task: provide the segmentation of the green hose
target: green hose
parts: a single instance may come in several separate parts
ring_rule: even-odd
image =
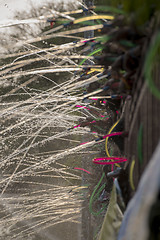
[[[111,36],[105,35],[101,37],[98,36],[97,35],[96,40],[102,43],[105,43],[111,39]]]
[[[124,15],[126,13],[121,9],[117,8],[108,6],[96,6],[95,11],[96,12],[101,11],[105,11],[113,13],[120,14]]]
[[[99,195],[101,192],[105,187],[105,182],[100,188],[99,188],[99,187],[105,175],[105,173],[103,173],[100,180],[99,181],[94,190],[90,198],[89,205],[89,209],[91,214],[95,216],[97,216],[105,209],[107,204],[103,204],[102,209],[101,207],[100,211],[96,212],[95,213],[92,207],[93,203],[99,196]],[[97,193],[96,192],[98,187],[99,189]]]
[[[152,76],[153,67],[155,62],[155,58],[158,54],[158,50],[160,46],[160,33],[157,33],[157,34],[152,44],[151,45],[146,58],[144,68],[144,73],[146,82],[150,90],[155,97],[160,100],[160,91],[155,85],[153,81]]]
[[[98,49],[97,49],[89,54],[88,56],[91,56],[101,51],[102,51],[103,48],[102,47]],[[86,58],[82,60],[79,64],[80,67],[87,59],[88,58]]]

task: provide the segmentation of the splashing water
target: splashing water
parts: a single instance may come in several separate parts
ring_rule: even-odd
[[[81,139],[88,134],[88,127],[82,128],[77,123],[89,117],[93,118],[92,122],[96,122],[97,115],[103,117],[100,110],[89,102],[86,104],[82,102],[86,99],[102,91],[100,90],[84,94],[84,88],[90,84],[103,79],[109,75],[101,73],[103,68],[94,64],[94,57],[86,54],[82,56],[81,52],[83,48],[90,44],[89,40],[84,38],[81,33],[90,30],[94,31],[103,28],[103,24],[95,24],[92,26],[78,26],[83,21],[70,16],[73,12],[65,13],[61,13],[54,10],[58,23],[60,16],[64,20],[68,19],[73,21],[76,25],[74,29],[61,29],[65,28],[65,23],[58,25],[38,36],[24,40],[23,38],[13,37],[15,43],[15,52],[1,55],[2,61],[0,77],[2,93],[0,96],[0,118],[2,142],[0,155],[1,159],[0,165],[1,169],[0,181],[1,185],[0,216],[0,235],[4,239],[30,239],[35,234],[42,234],[43,229],[51,229],[56,225],[68,222],[75,224],[80,224],[80,217],[82,213],[82,204],[84,196],[70,192],[74,188],[78,188],[82,183],[81,172],[74,170],[81,169],[81,164],[82,158],[89,154],[95,156],[98,151],[94,151],[94,147],[97,143],[91,134],[91,139],[88,143],[81,145]],[[29,25],[32,23],[46,23],[45,28],[48,28],[47,19],[51,15],[32,18],[15,20],[4,23],[0,23],[0,28],[9,27],[15,25]],[[101,19],[105,22],[107,17],[94,15],[84,20]],[[86,69],[91,69],[84,79],[81,75],[86,72]],[[80,61],[84,59],[85,65],[80,65]],[[90,65],[86,63],[86,59],[92,61]],[[102,138],[98,143],[105,141]],[[57,40],[52,39],[61,39],[61,41]],[[80,127],[73,127],[76,125]]]

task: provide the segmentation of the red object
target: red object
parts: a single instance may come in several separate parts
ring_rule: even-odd
[[[53,22],[50,22],[50,27],[53,28]]]
[[[101,157],[103,158],[99,158],[93,159],[93,163],[103,165],[108,165],[112,164],[121,163],[127,161],[127,159],[120,157]],[[111,162],[109,162],[107,161],[110,160],[115,160]],[[103,161],[106,160],[105,162],[100,162]]]
[[[74,167],[74,169],[79,170],[81,170],[89,174],[90,174],[92,173],[82,168]]]

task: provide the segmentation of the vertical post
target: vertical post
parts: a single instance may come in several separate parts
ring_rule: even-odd
[[[91,31],[84,32],[84,38],[93,38],[94,36],[94,30],[89,30]],[[90,7],[94,5],[94,1],[92,0],[83,0],[83,3],[88,7]],[[83,14],[88,15],[89,15],[89,12],[87,11]]]
[[[82,207],[82,227],[81,240],[93,240],[93,231],[91,213],[89,212],[89,208],[87,196],[86,196],[83,202]],[[94,36],[94,31],[92,30],[88,30],[90,31],[84,32],[84,38],[93,38]],[[83,0],[83,3],[88,7],[93,6],[93,0]],[[88,163],[89,161],[89,159],[83,158],[82,159],[82,166],[84,169],[88,167],[87,161]],[[87,177],[88,177],[83,171],[82,174],[82,185],[87,183],[88,181]],[[84,11],[85,16],[89,15],[90,14],[88,11]],[[86,64],[92,64],[92,62],[88,61],[86,61]],[[84,142],[89,139],[85,139],[85,137],[84,136],[83,139]],[[87,158],[89,158],[88,156]]]

